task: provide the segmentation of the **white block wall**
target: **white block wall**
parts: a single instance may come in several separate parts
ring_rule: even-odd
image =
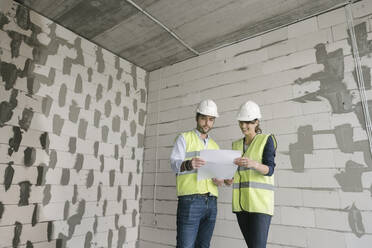
[[[12,9],[0,10],[0,247],[71,247],[136,247],[139,225],[139,203],[142,174],[143,148],[147,106],[147,73],[141,69],[28,9],[13,2]]]
[[[361,112],[360,98],[354,77],[355,67],[347,29],[345,9],[341,8],[239,43],[150,73],[148,108],[148,117],[146,127],[144,173],[141,207],[140,248],[176,247],[176,213],[177,201],[174,175],[170,168],[169,157],[175,137],[181,132],[195,128],[195,110],[197,103],[208,97],[216,101],[221,117],[216,120],[214,128],[210,134],[222,148],[231,149],[231,142],[242,137],[235,117],[240,104],[248,100],[254,100],[261,106],[263,117],[261,124],[264,132],[275,134],[278,144],[275,175],[276,179],[275,215],[272,221],[268,243],[270,248],[289,247],[318,248],[322,247],[353,248],[370,248],[372,241],[371,217],[372,213],[372,162]],[[372,1],[364,0],[353,5],[354,22],[364,73],[368,99],[371,99],[372,37]],[[231,212],[231,188],[221,187],[218,202],[218,217],[211,247],[245,247],[235,216]]]

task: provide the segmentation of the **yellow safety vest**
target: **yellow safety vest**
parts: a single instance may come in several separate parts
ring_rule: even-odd
[[[211,179],[208,179],[197,181],[197,170],[193,170],[191,171],[187,171],[181,172],[177,174],[177,195],[179,196],[197,194],[202,194],[210,192],[213,195],[217,197],[218,195],[218,189]],[[205,146],[201,138],[197,135],[195,131],[190,131],[181,134],[184,138],[186,142],[186,155],[185,160],[190,160],[194,157],[199,157],[199,151],[204,150]],[[207,150],[218,150],[219,146],[209,137],[208,143]]]
[[[269,214],[267,215],[273,215],[274,209],[274,175],[270,176],[265,176],[253,169],[241,167],[240,166],[234,176],[233,191],[233,197],[232,204],[233,212],[240,212],[242,211]],[[267,140],[270,135],[257,134],[245,153],[243,155],[244,139],[240,139],[232,143],[232,149],[242,151],[242,156],[247,157],[260,163],[262,163],[262,156]],[[276,139],[272,136],[275,148],[276,148]]]

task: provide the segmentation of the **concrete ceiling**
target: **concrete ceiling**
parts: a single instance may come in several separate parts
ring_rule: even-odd
[[[321,12],[349,1],[346,0],[131,0],[16,0],[67,28],[141,67],[149,71],[175,63],[227,44],[240,40]],[[165,26],[161,25],[139,10],[143,10]],[[171,31],[174,35],[167,31]]]

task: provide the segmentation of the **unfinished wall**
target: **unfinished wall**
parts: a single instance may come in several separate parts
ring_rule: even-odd
[[[0,247],[44,247],[134,247],[138,236],[139,216],[139,196],[142,174],[144,128],[146,117],[146,106],[147,96],[145,71],[116,56],[43,17],[13,2],[12,8],[7,11],[0,10],[0,192]]]
[[[349,248],[372,247],[372,163],[356,81],[355,68],[344,7],[243,42],[150,73],[148,122],[146,126],[144,174],[141,208],[140,248],[176,247],[176,209],[177,203],[175,183],[175,176],[170,169],[169,156],[174,140],[178,133],[195,127],[194,113],[197,102],[210,97],[216,101],[221,117],[217,119],[211,135],[223,148],[231,149],[231,142],[241,136],[236,119],[236,111],[245,100],[254,100],[260,105],[263,113],[262,125],[264,132],[274,133],[278,141],[276,177],[276,208],[270,231],[268,247]],[[354,25],[357,38],[367,93],[371,111],[372,107],[371,69],[372,65],[372,1],[362,1],[353,5]],[[220,191],[218,217],[211,247],[246,247],[234,216],[231,212],[231,188],[223,187]]]

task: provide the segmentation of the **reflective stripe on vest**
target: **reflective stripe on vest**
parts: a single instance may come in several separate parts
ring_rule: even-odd
[[[273,215],[274,207],[274,176],[265,176],[255,170],[242,167],[239,167],[234,177],[233,192],[233,212],[238,212],[243,211],[250,212],[263,213]],[[270,135],[257,134],[249,146],[247,150],[243,155],[262,164],[262,157],[264,148],[266,144],[267,140]],[[240,150],[243,154],[244,139],[240,139],[240,140],[233,142],[233,150]],[[275,148],[276,146],[275,138],[273,138]]]
[[[216,186],[211,179],[197,181],[197,170],[190,171],[181,172],[177,174],[177,196],[196,194],[202,194],[210,192],[213,196],[218,196],[218,190]],[[184,138],[186,143],[186,156],[185,160],[190,160],[194,157],[198,157],[200,154],[200,150],[208,149],[209,150],[216,150],[220,148],[210,137],[208,140],[208,145],[206,149],[204,143],[201,139],[196,133],[195,131],[190,131],[182,134]]]

